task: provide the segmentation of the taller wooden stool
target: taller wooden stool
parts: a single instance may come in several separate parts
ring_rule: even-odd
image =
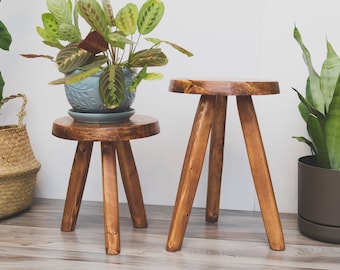
[[[118,157],[122,179],[134,227],[139,228],[147,227],[147,222],[141,189],[138,175],[130,144],[130,140],[152,136],[160,132],[158,121],[154,118],[146,116],[135,115],[129,120],[124,122],[108,124],[89,124],[76,122],[70,117],[65,117],[54,120],[52,134],[60,138],[79,141],[77,147],[71,172],[65,204],[61,227],[62,231],[69,232],[75,230],[78,215],[87,176],[93,145],[94,141],[99,141],[101,145],[104,218],[105,241],[106,251],[107,254],[119,254],[120,250],[120,239],[119,216],[116,163],[116,152]]]
[[[186,152],[170,227],[166,249],[170,251],[177,251],[181,249],[201,172],[208,140],[210,134],[210,149],[206,214],[206,221],[211,222],[216,222],[219,214],[220,193],[222,172],[225,130],[227,96],[236,96],[238,109],[252,174],[266,232],[271,250],[284,250],[285,246],[283,234],[264,149],[251,95],[266,95],[279,93],[279,87],[278,82],[234,81],[172,80],[168,91],[189,94],[201,94]]]

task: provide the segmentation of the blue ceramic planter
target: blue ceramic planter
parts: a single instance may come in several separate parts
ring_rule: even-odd
[[[100,96],[99,89],[99,81],[101,73],[100,72],[77,83],[69,85],[65,85],[65,91],[67,99],[72,108],[72,111],[78,113],[111,113],[124,112],[129,111],[132,104],[135,98],[135,91],[131,92],[129,91],[129,87],[131,82],[136,75],[136,73],[134,70],[125,68],[123,71],[125,78],[125,84],[126,84],[124,101],[120,106],[114,109],[109,109],[104,106]],[[79,70],[74,72],[80,72]]]

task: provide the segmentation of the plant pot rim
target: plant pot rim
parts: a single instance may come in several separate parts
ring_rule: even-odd
[[[333,169],[329,168],[324,168],[317,165],[316,156],[314,155],[306,155],[308,156],[303,156],[299,158],[298,159],[298,163],[304,166],[306,166],[320,169],[321,170],[325,170],[330,171],[339,172],[340,170]]]

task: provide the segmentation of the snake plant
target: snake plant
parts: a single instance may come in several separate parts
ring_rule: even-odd
[[[304,61],[308,69],[309,74],[306,85],[305,98],[300,92],[293,88],[296,92],[300,100],[299,109],[301,115],[306,123],[308,134],[310,139],[303,137],[293,137],[300,141],[308,144],[311,148],[312,152],[316,157],[318,167],[340,170],[340,76],[340,60],[333,48],[330,42],[326,39],[327,51],[327,55],[321,69],[320,76],[315,70],[312,64],[310,52],[302,41],[301,34],[296,26],[294,29],[294,38],[302,49]]]
[[[114,14],[110,0],[104,0],[100,2],[96,0],[75,0],[72,4],[72,0],[46,0],[47,7],[50,12],[42,14],[43,27],[37,27],[38,34],[42,37],[45,44],[60,50],[56,58],[44,55],[24,54],[23,56],[31,58],[40,57],[46,57],[55,62],[59,71],[66,75],[62,78],[54,81],[49,84],[73,84],[102,71],[99,88],[102,101],[107,108],[117,108],[122,99],[120,96],[124,95],[125,85],[122,68],[138,68],[139,72],[130,85],[130,91],[135,91],[140,82],[144,79],[149,80],[162,78],[162,74],[147,71],[149,67],[165,66],[168,62],[167,57],[160,47],[161,44],[167,44],[188,56],[192,56],[192,53],[171,42],[145,36],[153,31],[162,19],[164,12],[164,3],[160,0],[148,0],[139,8],[134,3],[128,3]],[[82,39],[79,18],[83,19],[89,27],[86,37]],[[144,49],[138,48],[142,37],[151,45]],[[78,69],[83,71],[77,74],[71,73]]]

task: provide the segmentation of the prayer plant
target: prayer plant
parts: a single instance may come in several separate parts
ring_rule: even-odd
[[[99,86],[100,95],[104,104],[107,108],[114,108],[118,106],[116,97],[124,94],[125,84],[122,68],[129,68],[138,69],[138,74],[131,83],[130,91],[134,91],[142,80],[162,79],[162,74],[158,73],[148,72],[149,67],[165,66],[168,62],[167,57],[160,47],[163,43],[169,45],[188,56],[192,56],[192,53],[171,42],[145,36],[153,31],[162,19],[164,12],[164,3],[160,0],[147,0],[139,9],[135,3],[128,3],[116,12],[109,0],[103,0],[99,1],[91,0],[46,0],[47,7],[49,12],[42,14],[43,27],[37,27],[36,29],[46,45],[60,49],[56,58],[44,55],[24,54],[23,56],[31,58],[40,57],[46,57],[55,62],[59,71],[66,75],[62,78],[54,81],[49,84],[73,84],[102,71]],[[80,26],[84,24],[88,26],[85,39],[82,36]],[[150,46],[140,50],[142,37]],[[72,72],[76,70],[81,70],[80,74]],[[84,21],[79,21],[80,17]]]

